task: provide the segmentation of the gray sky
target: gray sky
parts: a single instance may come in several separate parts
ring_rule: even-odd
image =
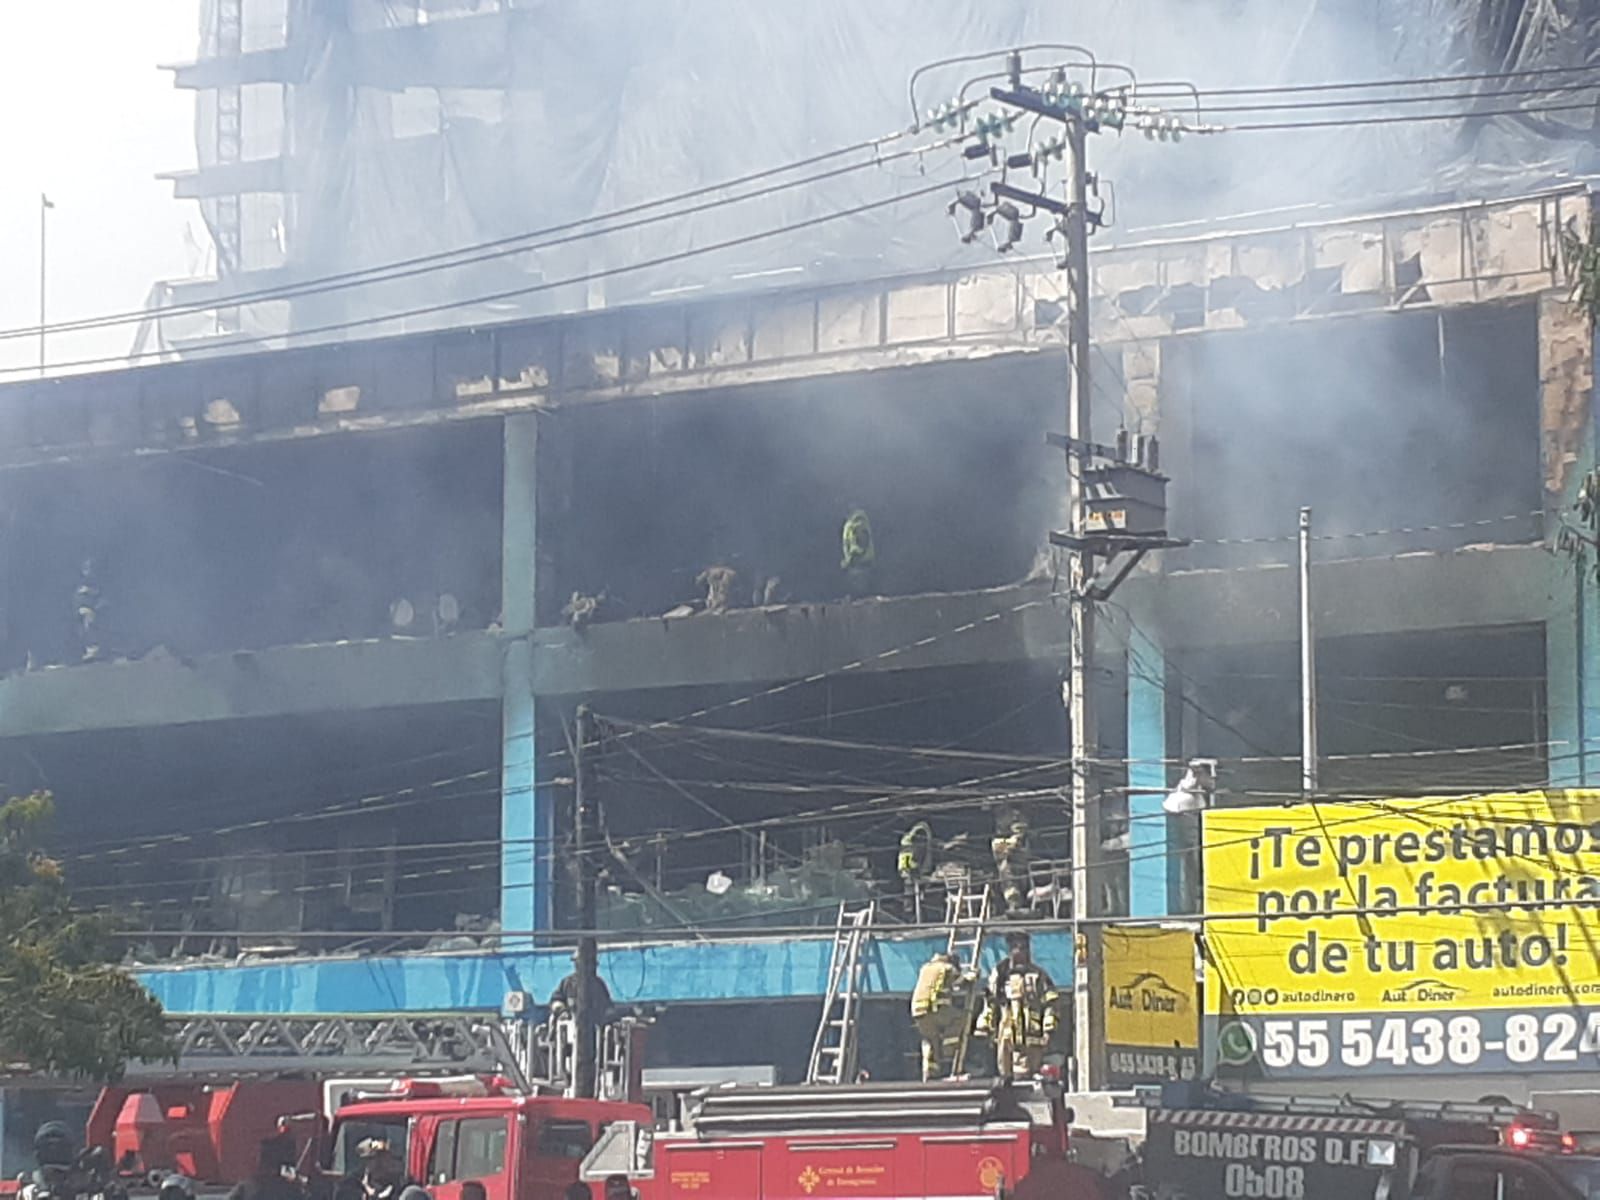
[[[196,204],[173,200],[171,184],[154,178],[155,172],[195,166],[192,93],[179,92],[157,64],[191,61],[198,44],[198,0],[74,0],[70,3],[32,4],[11,0],[4,4],[5,37],[0,42],[0,245],[0,329],[38,323],[39,194],[45,191],[57,207],[49,213],[48,319],[53,321],[139,308],[155,280],[183,276],[202,264],[183,234],[187,224],[201,246],[209,246]],[[47,346],[51,360],[124,353],[132,340],[133,326],[53,337]],[[0,367],[37,362],[36,339],[0,341]]]

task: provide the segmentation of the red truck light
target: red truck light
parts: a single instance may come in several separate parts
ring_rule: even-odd
[[[1548,1152],[1573,1153],[1579,1148],[1575,1134],[1518,1123],[1508,1126],[1502,1133],[1502,1143],[1515,1150],[1536,1150]]]
[[[386,1099],[427,1099],[477,1097],[506,1094],[512,1089],[506,1086],[508,1082],[500,1077],[457,1076],[429,1079],[398,1078],[392,1082],[386,1095]]]

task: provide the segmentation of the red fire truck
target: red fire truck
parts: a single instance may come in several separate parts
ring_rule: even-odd
[[[324,1167],[334,1178],[357,1171],[356,1148],[368,1138],[382,1138],[400,1154],[411,1178],[423,1184],[435,1200],[461,1200],[462,1185],[472,1180],[482,1184],[488,1200],[561,1200],[567,1188],[579,1178],[579,1165],[604,1131],[619,1122],[647,1129],[653,1115],[646,1105],[626,1102],[572,1099],[557,1095],[524,1094],[500,1080],[451,1081],[399,1081],[387,1096],[344,1103],[335,1115]]]
[[[411,1166],[419,1180],[454,1168],[434,1165],[432,1138],[453,1136],[454,1125],[426,1106],[451,1110],[474,1098],[503,1113],[507,1144],[519,1154],[495,1177],[516,1178],[516,1187],[484,1183],[499,1200],[537,1200],[556,1195],[541,1181],[576,1179],[576,1165],[592,1142],[577,1138],[577,1125],[570,1127],[557,1155],[536,1148],[555,1145],[561,1125],[534,1117],[535,1111],[555,1114],[559,1088],[530,1079],[525,1067],[543,1050],[532,1043],[534,1027],[474,1012],[361,1017],[199,1015],[174,1019],[173,1030],[180,1052],[178,1064],[134,1064],[125,1083],[102,1090],[86,1122],[85,1144],[105,1151],[125,1187],[154,1186],[170,1172],[185,1175],[204,1193],[223,1192],[255,1171],[263,1139],[289,1131],[301,1152],[310,1148],[345,1103],[355,1100],[354,1111],[371,1115],[375,1105],[408,1132],[395,1143],[423,1156]],[[638,1095],[643,1026],[626,1018],[601,1032],[602,1084],[613,1097]],[[648,1116],[642,1105],[612,1103],[613,1118]],[[474,1124],[467,1131],[487,1137],[488,1125]],[[598,1129],[586,1108],[581,1120]],[[435,1196],[454,1196],[448,1185]],[[57,1117],[46,1107],[41,1119]]]
[[[290,1079],[240,1080],[216,1085],[187,1082],[105,1088],[97,1099],[86,1124],[85,1145],[104,1148],[127,1184],[157,1184],[166,1173],[175,1172],[204,1185],[225,1186],[249,1178],[256,1169],[261,1142],[277,1133],[282,1115],[315,1112],[321,1104],[321,1089],[315,1081]]]
[[[613,1124],[583,1164],[582,1178],[594,1183],[625,1175],[643,1200],[831,1200],[838,1197],[909,1198],[1100,1200],[1099,1176],[1067,1160],[1066,1113],[1058,1086],[1045,1080],[1008,1085],[993,1080],[920,1084],[871,1084],[766,1088],[732,1087],[704,1092],[687,1110],[682,1129],[658,1132],[628,1120]]]

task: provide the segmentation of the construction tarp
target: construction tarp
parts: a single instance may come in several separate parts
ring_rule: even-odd
[[[914,120],[908,85],[919,67],[956,56],[988,56],[925,71],[916,82],[917,109],[985,91],[1006,47],[1053,43],[1028,61],[1082,61],[1079,45],[1105,64],[1128,64],[1146,84],[1188,80],[1208,89],[1584,65],[1596,54],[1595,0],[1182,0],[1054,4],[1025,0],[819,0],[783,5],[734,0],[243,0],[241,55],[220,40],[222,0],[203,0],[201,55],[237,62],[242,130],[237,149],[218,137],[218,107],[235,99],[222,88],[201,91],[197,132],[202,169],[230,155],[246,160],[239,268],[307,279],[570,224],[583,236],[604,225],[605,214],[908,128]],[[1550,92],[1571,77],[1527,76],[1442,85],[1439,103],[1280,109],[1283,104],[1418,94],[1412,89],[1210,97],[1200,108],[1172,94],[1170,109],[1192,121],[1232,126],[1326,120],[1335,128],[1227,132],[1165,144],[1132,132],[1095,137],[1090,150],[1115,241],[1245,213],[1296,221],[1392,201],[1516,190],[1588,170],[1593,111],[1566,107],[1595,97],[1594,89]],[[448,309],[339,336],[482,321],[684,295],[934,269],[993,256],[987,240],[961,245],[944,211],[956,188],[784,234],[771,231],[969,174],[973,166],[945,148],[736,202],[717,203],[617,233],[500,254],[481,263],[296,300],[292,321],[301,329],[438,304]],[[743,188],[750,191],[904,149],[910,138]],[[1373,118],[1508,110],[1524,115],[1373,123]],[[1024,251],[1045,251],[1043,219],[1030,223]],[[1123,77],[1109,65],[1096,78],[1108,86]],[[213,226],[222,210],[214,197],[204,203]],[[282,320],[282,310],[258,310],[256,321]]]

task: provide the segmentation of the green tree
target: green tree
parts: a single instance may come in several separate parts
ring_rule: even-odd
[[[39,841],[54,811],[51,795],[41,792],[0,802],[0,1062],[44,1073],[112,1080],[120,1077],[130,1059],[171,1060],[174,1055],[159,1002],[119,965],[111,927],[107,919],[74,910],[58,863],[43,852]]]
[[[1561,262],[1569,288],[1569,302],[1576,304],[1588,317],[1592,327],[1600,317],[1600,242],[1585,239],[1578,233],[1575,217],[1561,230],[1559,245]]]
[[[1572,509],[1576,514],[1578,524],[1564,518],[1557,527],[1555,542],[1557,551],[1569,557],[1581,573],[1592,569],[1600,581],[1600,466],[1592,469],[1584,476]]]

